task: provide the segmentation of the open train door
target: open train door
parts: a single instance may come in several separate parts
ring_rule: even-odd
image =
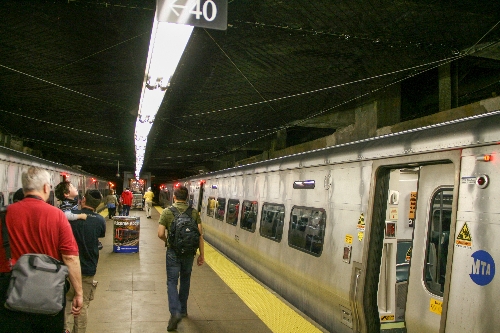
[[[451,151],[438,156],[444,159],[437,161],[428,161],[437,155],[428,155],[416,163],[411,163],[406,159],[394,159],[396,166],[379,165],[377,169],[372,215],[371,220],[369,245],[366,250],[366,261],[364,272],[361,267],[357,284],[358,292],[353,296],[354,304],[362,304],[362,308],[357,307],[355,320],[357,332],[414,332],[439,333],[446,313],[442,311],[443,298],[447,296],[447,262],[452,253],[448,253],[449,235],[454,232],[454,204],[456,195],[454,187],[458,173],[460,153]]]
[[[424,165],[420,169],[416,216],[414,232],[413,247],[409,276],[409,281],[405,317],[407,332],[418,332],[439,333],[442,320],[442,308],[446,277],[446,269],[449,255],[448,253],[454,193],[454,178],[455,174],[454,164]]]
[[[202,211],[202,207],[204,191],[204,187],[205,183],[204,181],[200,181],[199,190],[198,198],[197,199],[197,208],[198,212],[200,212]]]

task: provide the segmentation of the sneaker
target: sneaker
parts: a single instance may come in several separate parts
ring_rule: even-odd
[[[168,324],[167,331],[173,331],[177,329],[177,326],[178,324],[182,319],[181,315],[172,315],[169,320]]]

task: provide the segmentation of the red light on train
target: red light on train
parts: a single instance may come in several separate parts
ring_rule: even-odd
[[[489,162],[493,160],[493,158],[491,154],[486,154],[478,156],[476,158],[477,161]]]
[[[97,179],[93,178],[91,178],[91,181],[94,183],[98,182],[97,181]]]
[[[180,187],[182,185],[179,183],[177,183],[173,186],[176,188]]]

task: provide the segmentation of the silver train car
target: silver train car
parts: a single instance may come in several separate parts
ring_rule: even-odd
[[[238,167],[180,180],[190,191],[190,202],[201,211],[206,240],[293,305],[331,332],[347,333],[358,332],[489,332],[500,326],[497,302],[500,298],[500,278],[496,277],[496,264],[500,261],[500,110],[486,114],[412,130]]]
[[[64,180],[70,181],[78,190],[81,198],[87,189],[98,189],[104,197],[108,194],[110,185],[108,181],[81,170],[72,168],[68,166],[43,159],[8,148],[0,146],[0,206],[5,206],[12,203],[14,194],[18,189],[22,187],[21,177],[22,173],[32,166],[40,167],[48,171],[51,177],[51,184],[53,190],[58,183]],[[55,198],[54,191],[52,190],[48,202],[52,205],[59,207],[60,202]],[[98,207],[98,211],[104,208],[103,204]]]

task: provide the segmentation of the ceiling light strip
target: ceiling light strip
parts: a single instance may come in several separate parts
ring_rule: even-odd
[[[138,180],[144,161],[144,157],[147,144],[147,139],[157,113],[169,84],[191,35],[193,26],[164,22],[160,22],[155,18],[152,29],[147,62],[145,71],[134,136],[136,161],[135,176]]]

